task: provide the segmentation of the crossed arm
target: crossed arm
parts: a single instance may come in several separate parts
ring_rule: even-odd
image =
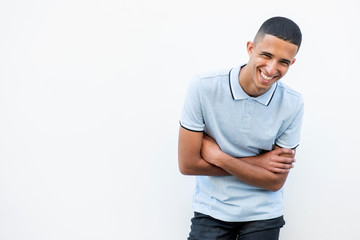
[[[276,146],[273,150],[266,153],[251,157],[237,158],[231,156],[221,151],[219,147],[213,139],[201,132],[193,132],[180,127],[179,134],[178,156],[180,172],[185,175],[194,175],[223,176],[232,175],[249,184],[272,191],[277,191],[281,189],[285,182],[289,172],[292,167],[294,162],[295,150],[284,148],[280,148]]]

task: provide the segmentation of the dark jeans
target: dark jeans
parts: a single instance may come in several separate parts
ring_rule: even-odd
[[[188,240],[278,240],[279,236],[280,229],[285,223],[285,222],[282,216],[277,218],[266,220],[243,222],[228,222],[222,221],[200,213],[195,212],[195,214],[191,221],[192,222],[191,229]]]

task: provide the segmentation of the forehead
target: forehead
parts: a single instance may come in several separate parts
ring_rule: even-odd
[[[299,47],[294,44],[276,37],[268,34],[266,34],[263,38],[263,39],[257,42],[255,47],[255,51],[260,52],[267,52],[279,57],[289,59],[293,59],[296,55],[298,48]]]

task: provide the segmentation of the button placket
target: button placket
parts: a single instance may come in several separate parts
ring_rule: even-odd
[[[247,104],[248,106],[246,112],[246,118],[250,118],[252,115],[252,113],[254,105],[254,100],[251,98],[248,99],[248,104]]]

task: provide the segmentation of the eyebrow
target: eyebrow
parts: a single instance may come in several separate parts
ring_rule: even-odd
[[[264,51],[263,51],[259,54],[263,55],[267,55],[273,57],[274,55],[268,52]],[[291,64],[291,61],[287,59],[282,58],[281,61],[285,62],[286,63]]]

